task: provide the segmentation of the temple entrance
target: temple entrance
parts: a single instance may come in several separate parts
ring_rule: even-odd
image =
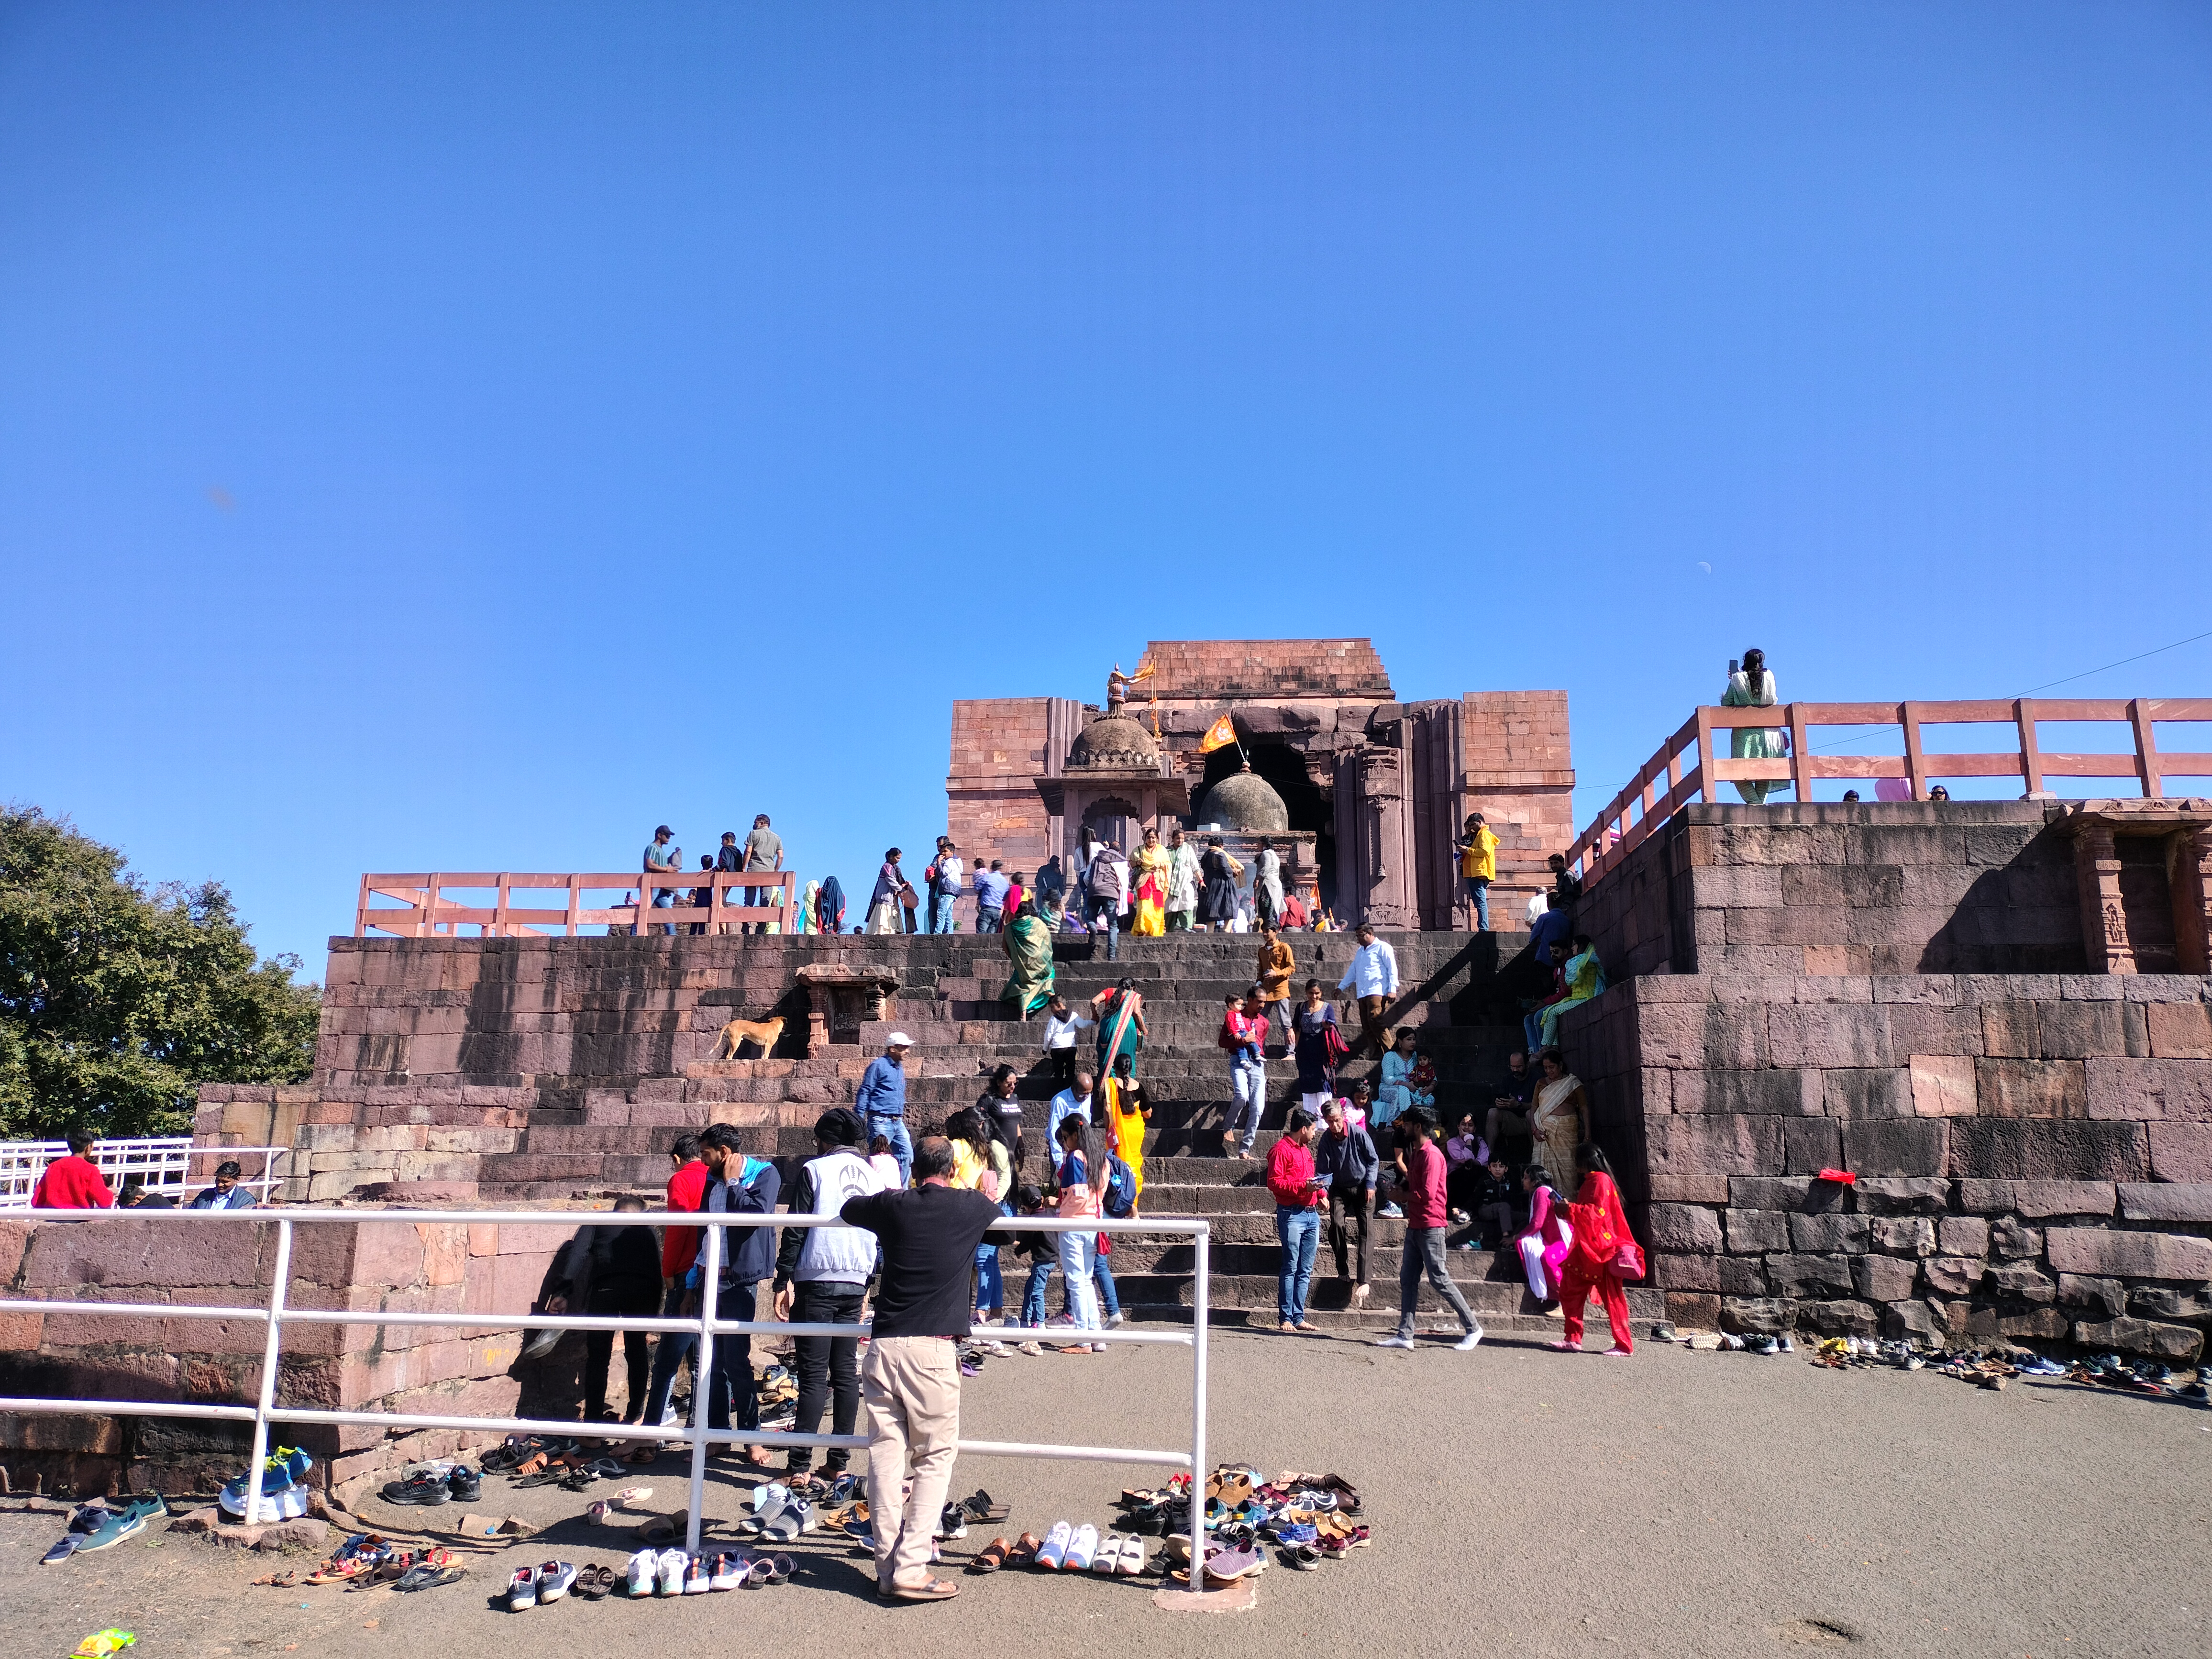
[[[1315,833],[1320,903],[1333,910],[1336,904],[1336,862],[1334,806],[1330,793],[1312,781],[1301,754],[1288,744],[1279,741],[1246,741],[1241,752],[1237,745],[1224,746],[1206,756],[1203,781],[1204,789],[1238,772],[1248,759],[1253,771],[1273,787],[1286,806],[1291,830]],[[1196,811],[1186,821],[1192,826],[1200,821]],[[1194,790],[1193,794],[1202,808],[1203,793]]]
[[[1126,855],[1133,854],[1140,841],[1144,826],[1135,805],[1117,797],[1107,797],[1091,804],[1085,810],[1081,822],[1101,840],[1112,845]],[[1079,838],[1079,829],[1076,838],[1070,840],[1071,851]]]

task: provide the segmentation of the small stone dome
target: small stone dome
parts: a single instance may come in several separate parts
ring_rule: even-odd
[[[1218,824],[1224,830],[1263,834],[1287,832],[1290,828],[1287,807],[1277,790],[1248,767],[1220,781],[1206,792],[1194,817],[1198,825]]]
[[[1070,768],[1126,770],[1152,770],[1158,767],[1160,753],[1157,742],[1139,722],[1118,712],[1121,706],[1117,702],[1113,711],[1087,724],[1070,745],[1066,764]]]

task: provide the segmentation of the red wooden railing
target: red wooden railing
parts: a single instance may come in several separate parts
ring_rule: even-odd
[[[1685,805],[1722,799],[1718,786],[1741,781],[1787,781],[1800,801],[1809,800],[1814,779],[1905,779],[1913,799],[1924,799],[1931,781],[1975,777],[2019,777],[2027,793],[2042,793],[2051,777],[2134,777],[2145,798],[2162,798],[2165,777],[2212,777],[2212,753],[2161,753],[2154,738],[2158,721],[2212,721],[2212,699],[2011,700],[1887,703],[1790,703],[1765,708],[1702,707],[1664,743],[1569,848],[1568,861],[1587,884],[1604,874]],[[2045,721],[2127,723],[2132,732],[2133,753],[2045,753],[2039,744],[2037,725]],[[2010,750],[1982,753],[1926,753],[1922,742],[1923,726],[1966,723],[2011,725],[2017,740]],[[1834,726],[1901,728],[1903,755],[1819,754],[1808,744],[1809,732]],[[1787,731],[1790,754],[1780,758],[1737,759],[1714,750],[1714,737],[1741,727]]]
[[[504,872],[364,874],[361,880],[355,936],[364,937],[372,929],[407,938],[452,934],[473,926],[483,937],[575,936],[580,927],[603,925],[624,932],[637,925],[649,934],[667,925],[684,933],[690,923],[705,922],[712,933],[740,923],[774,923],[785,933],[795,927],[799,880],[787,871],[539,873]],[[564,891],[566,902],[561,907],[513,904],[517,890]],[[446,889],[489,890],[496,896],[489,906],[449,899]],[[586,893],[635,893],[636,905],[586,904]],[[777,902],[752,907],[732,899],[732,889],[761,889]],[[652,896],[659,890],[672,890],[676,901],[665,908],[653,908]],[[711,903],[695,906],[690,895],[701,886],[711,888]],[[377,898],[398,901],[396,906],[371,907]]]

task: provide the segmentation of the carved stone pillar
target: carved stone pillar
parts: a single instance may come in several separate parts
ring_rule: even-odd
[[[2129,941],[2120,888],[2121,866],[2112,827],[2094,822],[2084,823],[2076,835],[2075,847],[2082,917],[2084,946],[2090,972],[2130,974],[2137,971],[2134,954]]]
[[[1411,821],[1408,813],[1408,771],[1402,751],[1395,746],[1369,745],[1359,751],[1359,871],[1364,894],[1360,919],[1382,929],[1408,929],[1419,927]]]
[[[2179,970],[2193,974],[2212,973],[2212,825],[2185,830],[2177,838],[2179,843],[2172,869],[2172,884],[2175,910],[2177,951]]]

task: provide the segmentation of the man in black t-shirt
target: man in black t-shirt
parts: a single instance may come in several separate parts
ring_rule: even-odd
[[[839,1212],[845,1224],[876,1233],[884,1255],[874,1305],[872,1332],[860,1378],[871,1437],[869,1474],[878,1594],[890,1601],[938,1601],[956,1595],[959,1586],[929,1572],[933,1535],[945,1501],[957,1442],[960,1379],[956,1341],[969,1334],[971,1270],[975,1249],[1000,1211],[979,1192],[953,1189],[948,1182],[955,1164],[950,1141],[933,1135],[915,1146],[911,1188],[854,1197]],[[912,1486],[902,1512],[895,1500],[911,1462]]]

